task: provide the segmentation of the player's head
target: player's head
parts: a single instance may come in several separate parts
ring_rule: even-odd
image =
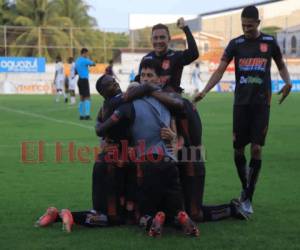
[[[249,39],[256,38],[258,34],[258,27],[260,23],[258,10],[255,6],[251,5],[252,6],[248,6],[243,9],[241,16],[242,27],[245,37]]]
[[[112,66],[114,62],[113,60],[109,60],[109,65],[111,65]]]
[[[56,63],[59,62],[63,61],[62,60],[61,56],[59,54],[56,58]]]
[[[81,51],[81,56],[88,56],[88,49],[86,48],[82,48]]]
[[[195,67],[199,68],[197,67],[199,67],[199,63],[197,61],[195,64]]]
[[[72,63],[74,60],[74,58],[73,57],[69,57],[68,59],[68,63]]]
[[[143,83],[154,83],[159,84],[160,82],[161,68],[160,64],[157,60],[151,59],[146,59],[142,61],[141,65],[140,82]]]
[[[108,98],[112,97],[121,92],[121,90],[119,84],[112,76],[108,75],[105,74],[98,79],[96,83],[96,89],[100,95],[104,97],[105,99]]]
[[[152,27],[152,31],[151,40],[155,53],[158,55],[164,54],[167,51],[169,42],[170,40],[170,34],[169,30],[167,26],[163,24],[157,24]]]

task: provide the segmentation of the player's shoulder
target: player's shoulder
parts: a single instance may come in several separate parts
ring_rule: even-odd
[[[261,33],[260,40],[261,41],[265,43],[274,44],[276,43],[276,38],[274,36],[263,33]]]
[[[155,55],[154,51],[152,51],[150,52],[143,57],[142,60],[143,62],[143,60],[154,59],[155,57]]]
[[[243,35],[239,35],[241,36],[236,37],[231,40],[230,40],[229,44],[236,45],[241,44],[246,42],[245,36]]]

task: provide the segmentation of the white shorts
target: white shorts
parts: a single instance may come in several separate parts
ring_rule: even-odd
[[[69,80],[69,90],[71,90],[75,91],[77,82],[78,80],[78,76],[77,75],[72,79],[70,76],[69,78],[68,82]]]
[[[56,90],[59,89],[63,90],[64,88],[64,80],[60,79],[62,80],[57,79],[56,81],[55,79],[55,84]]]

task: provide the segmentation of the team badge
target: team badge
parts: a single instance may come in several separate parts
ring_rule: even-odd
[[[164,60],[162,63],[162,67],[165,71],[166,70],[170,68],[170,60]]]
[[[261,43],[260,46],[260,50],[263,54],[264,53],[268,51],[268,44],[266,43]]]

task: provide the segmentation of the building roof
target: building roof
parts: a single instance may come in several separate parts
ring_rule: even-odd
[[[196,32],[194,32],[192,33],[194,37],[194,38],[198,39],[202,36],[218,40],[224,40],[224,38],[223,37],[208,33],[200,31]],[[186,40],[186,35],[184,34],[177,34],[179,35],[175,35],[171,37],[171,41],[174,40]]]
[[[300,25],[294,25],[296,26],[292,26],[285,29],[280,30],[282,31],[276,32],[278,33],[293,32],[295,32],[300,31]]]
[[[203,13],[198,16],[203,17],[211,15],[218,14],[226,12],[234,11],[237,10],[242,9],[250,5],[251,4],[246,4],[248,5],[244,5],[228,8],[219,10],[210,12]],[[253,5],[257,6],[273,3],[283,1],[285,0],[266,0],[268,1],[263,1],[255,4]]]

